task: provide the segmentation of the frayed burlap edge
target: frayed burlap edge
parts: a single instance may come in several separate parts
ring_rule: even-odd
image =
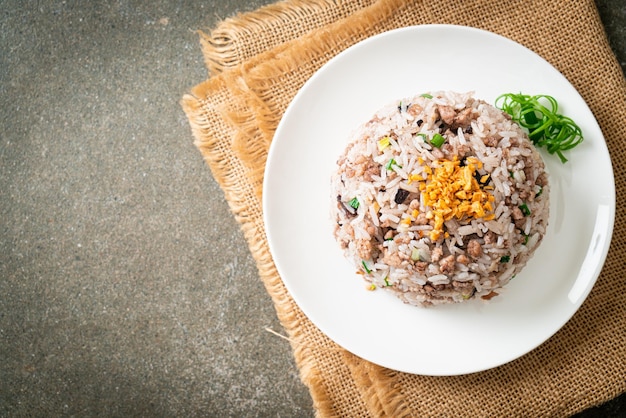
[[[236,100],[226,82],[220,77],[215,77],[196,87],[182,99],[181,104],[188,117],[196,145],[210,168],[214,177],[224,192],[230,208],[241,227],[253,255],[266,290],[271,296],[279,319],[288,334],[299,370],[301,379],[309,389],[316,410],[320,416],[337,416],[336,409],[340,403],[336,395],[348,395],[356,401],[347,406],[342,404],[342,411],[347,411],[353,416],[366,416],[368,412],[365,405],[360,400],[360,395],[356,384],[350,381],[342,382],[341,387],[329,387],[326,378],[318,367],[320,355],[333,355],[335,367],[344,371],[340,373],[348,376],[350,372],[344,361],[344,355],[352,356],[320,333],[311,335],[310,330],[305,330],[299,325],[308,321],[287,292],[277,272],[268,249],[260,207],[260,198],[257,194],[259,188],[246,180],[254,173],[231,150],[232,143],[237,136],[236,132],[227,126],[222,115],[230,110],[242,108],[243,103]],[[224,137],[223,132],[231,133]],[[267,151],[265,146],[259,147]]]
[[[345,356],[345,362],[349,364],[351,374],[359,389],[362,398],[369,408],[370,412],[374,412],[376,416],[383,416],[391,412],[396,415],[400,415],[404,411],[408,411],[407,406],[403,403],[402,398],[399,394],[400,389],[398,386],[397,379],[390,377],[396,374],[368,363],[346,353]],[[251,135],[258,135],[258,126],[254,126],[254,115],[258,116],[261,115],[266,124],[261,130],[263,134],[263,148],[266,148],[271,140],[271,135],[279,119],[276,115],[280,115],[284,109],[280,107],[274,108],[268,108],[267,102],[272,100],[260,93],[271,91],[271,86],[266,85],[261,88],[255,86],[258,91],[252,92],[247,84],[250,79],[258,78],[262,79],[261,73],[263,72],[262,65],[257,64],[244,66],[246,69],[246,83],[239,79],[241,89],[238,93],[249,97],[245,100],[252,100],[256,102],[263,107],[263,111],[256,110],[256,113],[252,113],[242,119],[242,115],[237,110],[233,109],[225,114],[228,119],[236,126],[239,126],[239,132],[243,132],[238,139],[242,144],[246,144]],[[557,412],[552,409],[552,413],[562,414],[567,414],[576,412],[589,406],[590,397],[586,397],[586,402],[572,403],[559,407]],[[282,65],[276,69],[282,73],[292,70],[289,65],[282,61],[285,58],[294,57],[293,51],[284,48],[278,53],[274,54],[273,59],[277,61]],[[318,400],[317,405],[321,407],[319,409],[323,415],[333,415],[333,409],[332,405],[322,405],[323,393],[320,393],[313,398]],[[303,61],[319,58],[312,51],[306,50],[305,55],[294,60],[294,62]],[[601,399],[596,399],[592,404],[600,403],[615,395],[614,393]],[[319,374],[319,370],[313,368],[306,373],[313,375]],[[248,151],[243,154],[240,148],[238,152],[244,161],[250,158],[245,155]],[[297,359],[299,358],[298,351],[303,347],[295,345],[294,350]],[[255,195],[260,198],[260,189],[256,181]],[[247,134],[242,127],[246,125],[245,121],[250,122]],[[625,390],[620,385],[616,388],[612,386],[611,390]],[[384,396],[385,393],[395,393],[395,396]],[[277,274],[275,270],[267,273],[268,275]],[[307,369],[305,364],[303,368],[299,361],[298,363],[302,370]],[[308,383],[314,383],[310,375],[308,379]],[[276,64],[276,61],[266,64],[270,66]],[[377,392],[382,392],[383,396],[377,397]],[[625,189],[622,187],[618,186],[618,191]],[[385,411],[386,407],[391,407],[393,409]],[[253,177],[263,173],[256,172]],[[271,295],[273,289],[267,288]],[[251,250],[255,253],[254,249],[251,244]],[[286,56],[279,56],[282,52]],[[389,390],[390,387],[394,387],[394,390]],[[266,77],[271,80],[273,78],[268,76]],[[598,54],[602,56],[604,51]],[[314,366],[313,362],[308,364]],[[319,62],[313,65],[314,68]],[[266,275],[261,271],[262,276]],[[307,383],[306,378],[302,379]],[[290,304],[294,301],[288,301]],[[381,382],[387,382],[382,385]],[[623,81],[623,75],[621,79]]]
[[[216,75],[276,46],[343,18],[373,3],[376,0],[288,0],[264,6],[253,12],[245,13],[223,20],[211,32],[198,31],[201,46],[206,66],[210,75]]]

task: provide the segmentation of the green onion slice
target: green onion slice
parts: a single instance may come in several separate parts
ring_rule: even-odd
[[[402,166],[396,163],[398,162],[394,161],[396,160],[392,158],[386,165],[385,168],[388,170],[392,170],[394,165],[400,168],[402,168]]]
[[[358,209],[360,204],[357,198],[355,196],[354,198],[350,200],[349,205],[356,210],[357,209]]]
[[[372,272],[371,269],[369,269],[365,261],[363,259],[362,261],[362,265],[366,273],[369,274]]]
[[[430,143],[434,146],[438,148],[442,146],[445,141],[445,139],[441,134],[437,133],[431,138]]]
[[[531,213],[531,212],[527,205],[525,203],[521,205],[520,204],[519,208],[525,216],[529,216]]]

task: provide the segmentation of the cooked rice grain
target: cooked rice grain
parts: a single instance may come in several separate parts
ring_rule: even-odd
[[[474,98],[472,93],[435,92],[407,98],[384,107],[354,132],[332,176],[332,217],[336,221],[335,238],[367,282],[394,293],[405,302],[419,306],[464,301],[477,298],[490,299],[523,268],[541,242],[547,227],[549,207],[549,185],[543,161],[523,130],[504,113],[485,102]]]

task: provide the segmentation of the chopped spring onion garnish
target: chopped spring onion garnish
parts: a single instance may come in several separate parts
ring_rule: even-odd
[[[386,277],[384,278],[385,286],[389,287],[390,285],[391,287],[391,285],[388,280],[388,277]]]
[[[529,235],[523,234],[524,238],[523,243],[523,245],[527,245],[527,244],[529,240]]]
[[[349,205],[356,210],[357,209],[358,209],[360,204],[359,203],[358,199],[355,196],[354,198],[350,200]]]
[[[436,133],[430,141],[430,143],[434,146],[438,148],[442,146],[445,141],[445,139],[441,134],[437,133]]]
[[[583,142],[583,136],[580,127],[570,118],[558,113],[558,102],[550,95],[537,95],[533,96],[520,94],[507,93],[500,96],[496,99],[496,106],[511,116],[513,120],[529,131],[529,137],[537,147],[545,147],[550,154],[557,154],[562,163],[568,162],[562,152],[570,149]]]
[[[424,93],[426,94],[421,94],[420,97],[429,98],[427,99],[432,99],[433,97],[432,95],[428,94]]]
[[[500,260],[501,263],[508,263],[510,260],[510,256],[508,255],[504,255],[506,256],[502,256]]]
[[[372,272],[371,269],[369,269],[367,265],[363,259],[362,264],[362,265],[366,273],[370,274]]]
[[[392,158],[386,165],[385,168],[388,170],[392,170],[394,165],[400,168],[402,168],[402,166],[396,163],[398,162],[394,161],[396,160]]]
[[[527,205],[525,203],[521,205],[520,204],[519,208],[525,216],[529,216],[531,213],[531,212]]]

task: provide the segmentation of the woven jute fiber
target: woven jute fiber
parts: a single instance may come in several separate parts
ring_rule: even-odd
[[[626,170],[621,163],[626,157],[626,80],[609,46],[594,4],[592,0],[529,0],[522,2],[441,0],[437,1],[380,0],[376,1],[291,1],[283,2],[223,21],[213,32],[200,35],[206,62],[212,76],[183,96],[182,105],[190,122],[195,142],[219,184],[244,233],[263,282],[274,303],[278,317],[288,335],[303,382],[309,387],[318,416],[507,416],[567,416],[617,396],[626,390]],[[307,79],[329,59],[356,42],[393,28],[434,23],[464,25],[485,29],[511,38],[541,55],[566,76],[589,105],[603,130],[614,166],[617,195],[615,231],[605,266],[589,297],[572,319],[553,337],[533,351],[512,362],[487,371],[462,376],[436,377],[406,374],[377,366],[357,357],[333,343],[310,322],[290,297],[278,274],[269,251],[262,218],[262,183],[267,153],[280,118],[294,95]],[[497,57],[485,57],[486,65],[496,65]]]

